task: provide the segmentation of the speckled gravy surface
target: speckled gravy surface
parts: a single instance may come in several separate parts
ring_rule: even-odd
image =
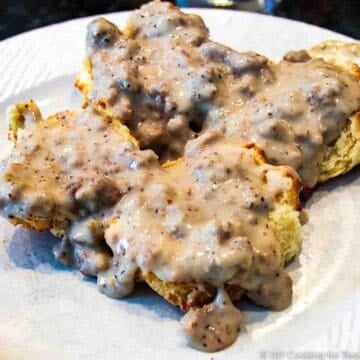
[[[134,12],[130,17],[125,34],[121,33],[116,26],[103,19],[96,20],[88,26],[87,48],[92,64],[93,84],[89,94],[90,99],[116,116],[128,126],[143,148],[153,148],[162,159],[173,159],[182,154],[187,141],[211,129],[216,129],[227,135],[238,136],[239,142],[254,141],[265,151],[267,159],[273,163],[290,165],[298,171],[307,187],[314,187],[319,175],[319,163],[323,158],[326,147],[338,138],[349,116],[360,108],[360,83],[352,76],[319,59],[312,59],[304,52],[290,54],[278,65],[270,63],[267,58],[252,52],[240,53],[208,40],[208,31],[202,20],[196,15],[186,15],[170,4],[153,2]]]
[[[99,270],[107,268],[111,257],[111,251],[103,243],[104,232],[108,219],[108,211],[134,183],[136,173],[136,182],[140,182],[143,175],[141,169],[156,161],[156,155],[151,151],[137,151],[134,142],[130,141],[126,129],[115,131],[110,119],[103,118],[89,109],[77,116],[71,112],[60,113],[47,120],[29,117],[24,130],[19,131],[18,140],[10,156],[1,166],[0,206],[2,214],[9,218],[26,219],[30,222],[44,221],[49,224],[44,227],[55,229],[58,236],[64,235],[63,241],[55,250],[56,257],[62,262],[76,266],[86,275],[96,275]]]
[[[184,159],[164,168],[158,163],[156,154],[150,150],[140,150],[124,128],[88,108],[80,114],[64,112],[45,120],[40,118],[28,119],[25,129],[19,131],[17,142],[9,158],[2,164],[0,186],[0,208],[3,215],[11,219],[24,219],[29,222],[47,221],[50,229],[63,240],[53,250],[59,261],[79,268],[84,274],[97,276],[99,289],[111,297],[121,297],[131,294],[139,273],[150,273],[167,282],[210,284],[221,290],[225,284],[234,284],[243,288],[256,303],[278,310],[286,308],[291,302],[291,279],[281,266],[279,245],[269,227],[268,215],[274,209],[277,197],[291,189],[296,175],[291,169],[264,164],[257,148],[240,146],[235,139],[225,137],[216,130],[187,143]],[[240,317],[222,289],[217,297],[224,299],[226,306],[219,300],[202,310],[192,310],[183,321],[192,345],[197,342],[198,334],[194,327],[199,318],[212,324],[217,314],[235,314]],[[209,351],[214,351],[225,347],[235,340],[239,324],[237,320],[226,322],[223,317],[218,325],[211,325],[218,334],[225,326],[227,330],[215,343],[211,334],[197,346]]]
[[[95,20],[88,26],[87,49],[92,65],[93,83],[88,94],[91,106],[81,113],[64,112],[45,120],[38,116],[28,116],[10,157],[1,164],[0,191],[0,210],[3,215],[17,222],[40,223],[63,239],[53,250],[59,261],[74,266],[87,275],[97,276],[99,290],[112,297],[123,297],[130,294],[141,275],[151,273],[164,282],[210,284],[219,290],[213,303],[189,311],[182,320],[183,329],[190,346],[206,351],[217,351],[228,346],[236,339],[242,320],[239,310],[235,309],[223,285],[238,285],[257,304],[277,310],[285,309],[292,301],[292,281],[281,265],[280,245],[269,225],[269,216],[283,194],[292,190],[298,176],[291,168],[266,164],[258,148],[241,144],[254,142],[263,150],[268,161],[274,164],[289,165],[298,171],[306,186],[311,187],[317,183],[320,162],[327,146],[335,141],[346,124],[346,119],[360,107],[359,83],[355,78],[320,60],[310,58],[306,52],[290,52],[279,65],[272,64],[263,56],[250,52],[241,54],[208,40],[208,30],[197,15],[185,15],[168,3],[151,3],[131,15],[125,35],[104,19]],[[163,167],[159,164],[172,159],[178,159]],[[137,140],[131,137],[122,123],[128,127]]]
[[[139,267],[143,273],[151,272],[163,281],[185,283],[207,283],[217,287],[227,283],[236,284],[247,290],[249,295],[257,302],[273,308],[280,309],[287,307],[291,298],[291,282],[287,275],[281,270],[279,245],[269,227],[268,214],[274,207],[276,197],[283,192],[290,189],[292,185],[291,179],[281,172],[285,169],[257,164],[255,149],[243,148],[215,132],[207,135],[206,141],[202,138],[188,144],[184,160],[154,175],[151,181],[144,183],[141,191],[133,191],[123,197],[114,210],[114,220],[104,235],[113,252],[115,266],[107,273],[99,277],[100,288],[111,296],[120,296],[124,293],[123,282],[124,277],[135,277],[134,270]],[[262,290],[274,283],[281,277],[286,277],[283,290],[272,298],[262,295]]]

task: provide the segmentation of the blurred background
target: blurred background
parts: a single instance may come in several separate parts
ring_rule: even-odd
[[[360,0],[173,0],[177,5],[185,7],[207,7],[224,8],[265,13],[302,21],[323,27],[360,39]],[[97,14],[132,9],[138,7],[147,1],[141,0],[0,0],[0,40],[19,33],[46,25],[75,18]]]

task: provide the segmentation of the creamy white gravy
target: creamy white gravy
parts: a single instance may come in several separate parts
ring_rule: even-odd
[[[360,108],[360,84],[354,77],[319,59],[312,59],[304,52],[288,54],[280,64],[271,64],[265,57],[252,52],[240,53],[208,39],[208,30],[199,16],[185,14],[169,3],[152,2],[133,12],[128,22],[126,34],[121,33],[116,26],[103,19],[94,20],[88,27],[87,48],[92,64],[93,83],[89,95],[92,101],[99,104],[116,116],[128,126],[143,148],[153,148],[163,160],[178,158],[182,154],[187,141],[204,133],[209,129],[216,129],[227,135],[237,136],[240,142],[255,141],[265,152],[267,160],[275,164],[285,164],[297,169],[306,187],[314,187],[319,176],[319,163],[323,159],[325,148],[338,138],[349,116]]]
[[[29,119],[24,130],[19,130],[18,140],[10,156],[1,166],[0,206],[2,214],[9,218],[23,218],[30,222],[44,219],[50,222],[49,226],[63,236],[63,240],[55,249],[55,256],[62,262],[76,266],[86,275],[95,275],[101,270],[107,268],[111,259],[111,252],[104,242],[104,230],[107,225],[109,208],[119,201],[124,193],[136,183],[141,182],[143,168],[150,168],[152,163],[157,166],[157,156],[151,151],[137,151],[137,146],[131,141],[126,129],[116,132],[110,121],[89,109],[78,115],[68,112],[60,113],[45,121],[40,117]]]
[[[117,297],[126,294],[128,287],[123,288],[123,283],[134,282],[137,268],[146,273],[151,272],[163,281],[185,283],[207,283],[217,287],[227,283],[241,286],[255,302],[276,309],[286,308],[291,300],[291,280],[281,268],[279,245],[269,227],[268,214],[273,209],[277,196],[291,187],[291,179],[282,174],[283,168],[256,164],[255,150],[240,147],[230,139],[224,139],[222,135],[217,133],[208,133],[207,138],[203,137],[188,144],[185,153],[185,160],[165,169],[161,169],[144,183],[142,191],[132,191],[124,196],[114,209],[113,214],[114,219],[105,234],[105,238],[114,255],[112,268],[99,276],[100,289],[109,295]],[[277,286],[277,279],[286,278],[282,291],[267,292],[275,294],[272,298],[264,294],[267,287]]]
[[[268,215],[273,210],[278,197],[292,187],[293,180],[297,175],[289,168],[263,164],[258,151],[253,147],[241,147],[236,138],[226,137],[218,131],[211,131],[186,145],[184,158],[165,168],[160,165],[154,151],[140,150],[124,128],[92,110],[88,109],[79,114],[64,112],[44,121],[40,117],[28,120],[25,129],[19,131],[17,142],[10,156],[2,165],[0,183],[0,212],[8,218],[18,218],[30,221],[45,219],[50,222],[49,227],[63,239],[54,249],[55,256],[61,262],[74,266],[87,275],[97,276],[99,289],[111,297],[122,297],[132,293],[138,272],[151,273],[166,282],[209,284],[221,289],[226,284],[238,285],[258,304],[280,311],[290,305],[292,292],[291,279],[281,266],[279,245],[269,225]],[[230,318],[233,313],[240,319],[238,311],[230,305],[226,294],[221,290],[218,301],[202,310],[192,309],[183,322],[193,324],[187,336],[193,337],[192,344],[197,343],[198,333],[191,319],[205,319],[206,309],[212,309],[208,321],[213,324],[217,313]],[[234,318],[217,345],[211,343],[212,335],[207,334],[208,351],[223,348],[236,338],[238,321]],[[215,327],[214,334],[219,334],[226,325],[224,317]]]
[[[88,109],[79,114],[61,113],[47,120],[36,117],[28,119],[9,158],[1,166],[0,191],[0,209],[3,216],[34,221],[41,219],[49,222],[49,226],[62,240],[53,251],[58,260],[78,268],[85,274],[97,276],[99,289],[111,297],[122,297],[131,293],[139,273],[152,273],[163,281],[185,283],[210,284],[219,289],[214,303],[190,311],[183,319],[185,333],[191,345],[201,350],[217,351],[231,344],[236,338],[241,320],[240,312],[234,308],[223,287],[230,284],[240,286],[255,303],[277,310],[285,309],[290,304],[292,295],[291,279],[281,266],[279,245],[269,227],[268,217],[281,193],[289,190],[296,175],[290,168],[263,164],[255,147],[242,147],[241,143],[254,141],[263,149],[268,160],[276,164],[287,164],[298,170],[306,186],[314,186],[318,176],[318,165],[326,146],[336,140],[345,125],[347,117],[360,107],[359,81],[320,60],[312,60],[304,53],[291,53],[278,65],[270,64],[266,58],[251,52],[239,54],[228,48],[208,40],[208,31],[199,16],[184,14],[168,3],[149,3],[130,17],[127,34],[123,34],[112,24],[103,19],[94,20],[88,27],[87,49],[92,61],[94,81],[88,97],[98,110]],[[120,123],[100,114],[104,110],[122,121],[139,141],[142,151]],[[163,161],[184,156],[171,166],[161,167],[155,151]]]

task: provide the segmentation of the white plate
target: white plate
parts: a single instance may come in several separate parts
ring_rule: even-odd
[[[0,221],[0,359],[211,359],[301,358],[310,358],[304,351],[329,351],[357,351],[360,359],[360,246],[356,243],[360,233],[360,222],[356,220],[360,210],[360,172],[355,172],[319,189],[307,205],[310,211],[310,221],[304,228],[304,243],[302,255],[291,267],[295,293],[293,305],[283,313],[274,313],[257,308],[245,302],[240,304],[248,319],[248,331],[240,336],[235,345],[222,352],[211,355],[198,352],[187,347],[179,333],[180,312],[144,287],[125,300],[112,300],[99,293],[93,281],[85,280],[76,272],[55,263],[51,251],[54,239],[10,226],[4,219]],[[0,43],[0,117],[4,120],[5,108],[10,104],[31,97],[39,103],[45,114],[70,107],[75,109],[80,103],[80,96],[72,87],[73,80],[81,65],[83,56],[85,29],[89,19],[81,19],[26,33]],[[255,50],[277,61],[287,50],[306,48],[320,41],[331,38],[348,39],[343,36],[320,28],[282,19],[248,13],[213,10],[193,10],[202,15],[211,30],[212,38],[225,43],[239,50]],[[10,147],[6,137],[6,123],[2,120],[0,124],[0,157],[5,157]],[[128,17],[126,13],[105,15],[119,25]]]

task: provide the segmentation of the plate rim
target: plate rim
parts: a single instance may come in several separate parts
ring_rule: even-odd
[[[292,24],[299,24],[314,29],[331,33],[336,36],[340,36],[351,41],[359,41],[354,38],[327,28],[312,24],[310,24],[300,20],[292,19],[274,15],[247,11],[230,9],[212,8],[190,7],[180,7],[181,10],[187,13],[193,13],[201,15],[201,13],[223,12],[237,14],[241,14],[253,17],[259,17]],[[101,13],[93,15],[81,17],[73,18],[47,25],[25,31],[18,34],[12,35],[0,41],[0,45],[6,42],[11,41],[23,36],[29,36],[29,34],[37,32],[46,31],[49,29],[53,29],[57,27],[61,27],[67,24],[84,21],[85,22],[98,17],[117,16],[119,15],[124,16],[128,15],[134,10],[123,10],[125,11],[120,11],[105,13]]]

